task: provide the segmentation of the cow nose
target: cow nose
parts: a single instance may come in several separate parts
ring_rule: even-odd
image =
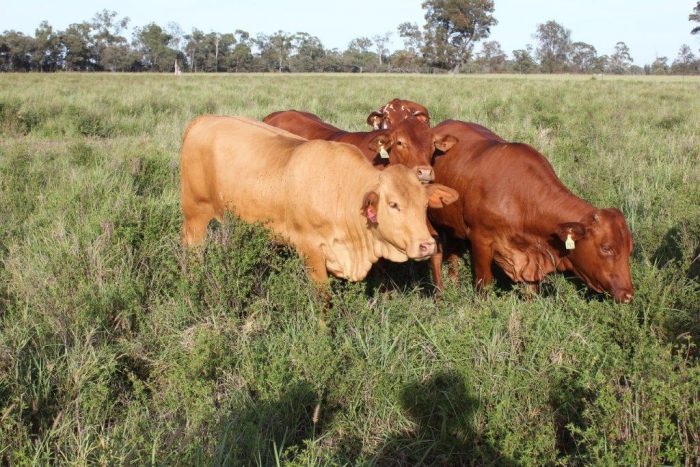
[[[632,302],[633,298],[633,293],[624,291],[615,295],[615,301],[619,303],[626,304],[628,304]]]
[[[430,256],[436,253],[436,244],[435,240],[430,240],[432,241],[428,241],[420,243],[419,247],[419,251],[422,257],[423,256]]]
[[[432,166],[417,166],[416,169],[418,178],[421,182],[426,183],[432,182],[434,179],[434,172]]]

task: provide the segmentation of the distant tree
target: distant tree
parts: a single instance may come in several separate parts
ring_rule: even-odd
[[[672,73],[677,74],[696,74],[700,71],[698,68],[700,64],[692,52],[691,48],[687,44],[683,44],[680,49],[677,57],[674,61],[671,68]]]
[[[38,71],[54,71],[59,68],[61,61],[61,45],[59,35],[54,31],[52,26],[46,21],[42,21],[39,26],[35,31],[35,53],[33,57],[33,61],[38,68]]]
[[[570,58],[572,71],[578,73],[591,73],[595,68],[597,60],[597,51],[593,45],[582,42],[574,42],[571,46]]]
[[[335,49],[325,50],[323,57],[319,61],[320,71],[329,72],[338,72],[343,71],[343,58],[342,54],[338,49],[334,48]]]
[[[113,71],[132,71],[140,69],[141,65],[140,60],[140,55],[126,44],[121,44],[119,45],[109,45],[103,49],[101,57],[101,65],[104,70]]]
[[[650,71],[653,74],[666,74],[668,71],[668,57],[659,57],[651,64]]]
[[[349,44],[347,49],[354,52],[365,53],[369,52],[372,45],[372,40],[366,37],[356,38],[351,40]]]
[[[347,70],[363,72],[366,71],[375,71],[377,61],[375,53],[370,50],[373,44],[372,40],[366,37],[360,37],[350,41],[347,48],[342,55],[344,66]]]
[[[255,43],[260,53],[261,64],[263,68],[271,71],[275,70],[279,72],[289,70],[288,59],[292,52],[293,48],[293,40],[294,36],[280,30],[269,36],[262,34],[258,34]]]
[[[698,1],[696,5],[693,9],[693,14],[692,12],[689,16],[689,21],[693,22],[700,23],[700,1]],[[692,31],[691,29],[691,34],[696,34],[700,33],[700,25],[693,27]]]
[[[546,73],[557,73],[566,71],[572,44],[570,37],[572,32],[556,22],[551,20],[543,24],[538,24],[535,36],[539,42],[539,46],[537,49],[537,56],[539,60],[542,71]]]
[[[390,39],[392,32],[387,32],[382,35],[375,35],[372,39],[375,46],[379,61],[380,67],[383,63],[383,57],[387,55],[389,51],[387,45]]]
[[[395,52],[392,57],[392,65],[404,71],[410,71],[417,72],[420,68],[422,61],[421,52],[424,48],[424,40],[422,32],[415,23],[404,22],[399,25],[397,29],[399,36],[403,39],[404,45],[404,50]]]
[[[424,42],[423,35],[418,26],[414,23],[404,22],[399,25],[397,29],[400,37],[404,38],[403,39],[405,50],[414,54],[420,53],[424,46]]]
[[[242,71],[249,71],[252,67],[253,62],[252,47],[252,41],[248,32],[241,30],[236,30],[234,33],[234,37],[236,41],[232,49],[230,57],[233,67],[233,71],[237,72]]]
[[[136,28],[134,35],[134,46],[139,53],[143,64],[145,68],[151,71],[173,71],[175,61],[178,56],[178,52],[169,46],[172,36],[165,31],[158,25],[153,22],[141,28]]]
[[[474,44],[482,39],[488,38],[492,26],[496,25],[497,21],[493,15],[494,9],[494,0],[427,0],[422,3],[422,8],[426,10],[424,32],[424,55],[434,66],[448,68],[453,72],[457,73],[460,69],[471,57]]]
[[[514,58],[512,64],[513,71],[523,74],[535,73],[538,69],[538,65],[534,59],[532,53],[533,49],[531,45],[527,44],[526,49],[517,49],[512,52]]]
[[[290,60],[290,67],[292,71],[309,72],[322,71],[322,66],[321,62],[325,55],[325,51],[320,39],[305,32],[297,32],[293,38],[293,47],[295,53]]]
[[[627,72],[633,61],[628,46],[623,42],[618,42],[615,47],[615,52],[610,58],[609,70],[613,73],[618,74],[623,74]]]
[[[117,12],[105,9],[95,14],[90,24],[92,31],[92,37],[95,49],[95,59],[97,63],[96,68],[112,71],[122,71],[130,68],[133,55],[129,49],[127,39],[119,33],[127,28],[129,21],[128,17],[119,19]]]
[[[126,17],[119,19],[117,11],[110,11],[104,8],[101,12],[97,12],[94,16],[91,23],[95,43],[99,46],[113,44],[127,43],[127,39],[119,34],[128,27],[130,19]]]
[[[32,71],[33,57],[36,53],[37,47],[35,40],[30,36],[25,35],[21,32],[10,30],[3,33],[0,37],[0,70],[5,71]]]
[[[506,55],[498,41],[488,41],[483,44],[481,52],[476,56],[475,64],[478,72],[487,73],[500,73],[505,72],[507,55]]]
[[[171,21],[165,26],[165,31],[171,38],[168,45],[171,49],[175,50],[181,58],[177,60],[183,62],[178,65],[184,67],[187,65],[185,48],[186,44],[185,33],[181,26],[176,22]]]
[[[90,23],[84,22],[80,23],[72,23],[66,30],[61,33],[60,40],[63,51],[64,68],[69,71],[86,71],[95,69],[98,57],[96,48],[92,38],[92,27]]]
[[[594,66],[592,70],[595,73],[607,73],[609,70],[610,57],[607,55],[602,55],[597,57],[597,58],[594,62]]]
[[[204,32],[196,28],[193,28],[191,33],[183,36],[184,44],[184,51],[188,60],[191,72],[204,71],[207,53],[206,47],[205,36]]]

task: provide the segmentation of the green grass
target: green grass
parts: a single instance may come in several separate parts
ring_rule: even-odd
[[[13,466],[34,463],[187,464],[500,464],[696,465],[700,453],[700,206],[700,78],[612,78],[516,76],[212,75],[5,74],[0,78],[0,460]],[[484,299],[475,295],[467,258],[460,277],[435,303],[426,264],[395,265],[359,284],[333,281],[332,306],[326,316],[298,257],[289,249],[272,243],[263,229],[233,220],[214,226],[202,251],[187,252],[179,246],[178,152],[183,130],[191,118],[204,113],[237,114],[260,118],[272,111],[293,108],[311,111],[341,127],[364,131],[366,114],[395,96],[427,105],[434,123],[450,117],[482,123],[507,139],[529,143],[548,157],[567,187],[596,205],[622,208],[635,238],[632,266],[636,300],[627,307],[589,293],[578,283],[557,274],[548,277],[542,294],[529,298],[519,287],[497,286]]]

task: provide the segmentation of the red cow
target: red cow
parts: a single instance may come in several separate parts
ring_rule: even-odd
[[[416,119],[405,120],[389,130],[378,130],[367,132],[350,132],[344,131],[325,122],[315,115],[307,112],[291,110],[288,111],[275,112],[262,119],[265,123],[285,130],[310,140],[318,139],[348,143],[359,148],[368,160],[380,169],[387,165],[402,164],[410,168],[415,168],[420,181],[425,183],[433,181],[434,177],[431,162],[436,149],[445,152],[458,141],[452,136],[447,134],[436,138],[429,128]]]
[[[366,122],[376,130],[383,129],[390,129],[402,121],[411,117],[415,118],[429,127],[430,125],[430,119],[428,111],[424,106],[414,102],[395,98],[376,111],[370,113]]]
[[[438,135],[442,132],[457,136],[459,142],[435,162],[436,181],[459,191],[459,201],[441,210],[430,210],[430,217],[435,225],[445,227],[453,238],[469,239],[477,289],[493,282],[491,266],[494,260],[513,281],[538,285],[545,275],[554,271],[571,271],[598,293],[607,292],[618,302],[629,303],[634,296],[629,261],[633,245],[632,238],[622,213],[616,208],[599,209],[571,193],[558,178],[549,162],[529,145],[507,142],[489,130],[477,124],[448,120],[433,128]],[[457,257],[451,253],[449,260],[453,265]]]

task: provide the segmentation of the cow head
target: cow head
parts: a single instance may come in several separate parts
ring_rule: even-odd
[[[428,110],[423,106],[407,100],[394,99],[375,111],[370,113],[366,122],[376,130],[383,129],[390,129],[402,121],[409,118],[414,118],[429,127],[430,123]]]
[[[458,141],[453,135],[437,135],[427,126],[414,119],[405,119],[392,129],[379,131],[369,143],[369,147],[372,151],[377,153],[377,157],[380,161],[384,150],[389,157],[388,164],[401,164],[414,169],[419,180],[424,183],[432,182],[434,178],[432,163],[433,156],[436,150],[446,151]]]
[[[389,167],[380,174],[378,186],[364,195],[361,211],[381,248],[380,255],[392,261],[401,262],[410,259],[423,260],[436,253],[436,243],[428,231],[426,213],[427,207],[440,208],[457,200],[459,196],[455,190],[440,184],[421,185],[411,170],[400,165]]]
[[[608,292],[619,303],[628,303],[632,300],[634,291],[631,276],[629,261],[633,245],[631,234],[626,224],[623,214],[616,208],[599,209],[577,222],[571,222],[560,224],[555,235],[564,243],[563,248],[568,267],[591,288],[599,293]],[[564,245],[568,240],[569,246]]]

